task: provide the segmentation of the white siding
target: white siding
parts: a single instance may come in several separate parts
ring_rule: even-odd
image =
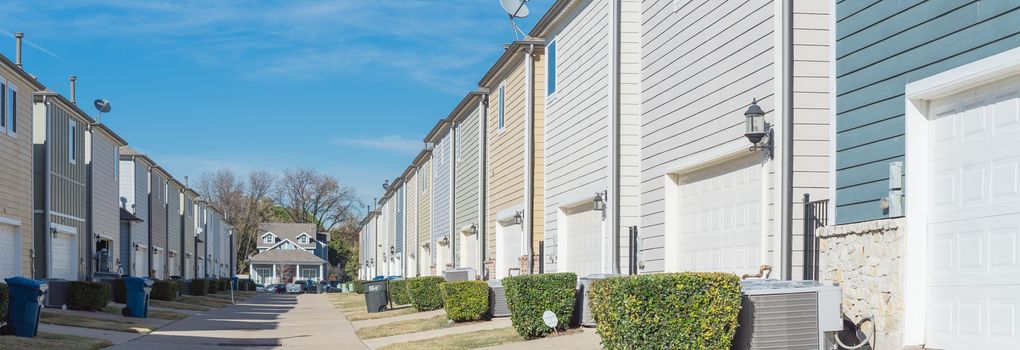
[[[448,129],[440,133],[439,138],[434,150],[432,162],[433,166],[432,191],[433,199],[432,210],[432,227],[433,243],[445,235],[449,237],[452,231],[450,213],[451,208],[450,197],[450,170],[452,139],[451,134]],[[435,261],[437,271],[442,271],[450,261]],[[449,249],[449,246],[442,247],[434,243],[432,245],[437,252],[432,255],[435,260],[439,257],[438,250]],[[443,256],[449,259],[450,253]]]

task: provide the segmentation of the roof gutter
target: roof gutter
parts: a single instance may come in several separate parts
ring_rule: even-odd
[[[526,64],[525,109],[525,148],[526,152],[525,159],[525,176],[526,180],[525,189],[525,207],[524,224],[528,239],[527,249],[528,269],[529,274],[535,274],[534,253],[534,247],[535,237],[533,221],[534,219],[534,157],[535,153],[534,146],[534,108],[533,104],[534,98],[534,44],[528,44],[524,51]]]
[[[608,98],[610,154],[609,163],[609,190],[606,196],[609,211],[608,218],[609,232],[611,236],[612,262],[612,274],[621,274],[620,223],[620,134],[619,77],[619,19],[620,0],[610,0],[610,26],[609,45],[610,49]]]

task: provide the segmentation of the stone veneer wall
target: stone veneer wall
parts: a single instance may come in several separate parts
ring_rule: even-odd
[[[816,233],[819,238],[819,281],[840,285],[843,294],[842,311],[845,316],[856,323],[866,316],[873,316],[877,332],[873,349],[902,349],[903,311],[903,290],[902,286],[905,224],[905,219],[900,218],[818,228]],[[867,333],[872,325],[865,323],[862,327]]]

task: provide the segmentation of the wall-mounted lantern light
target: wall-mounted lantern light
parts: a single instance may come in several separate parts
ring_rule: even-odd
[[[596,193],[593,203],[593,210],[600,211],[604,211],[606,208],[606,203],[607,191]]]
[[[416,258],[415,252],[414,254],[413,252],[409,254],[409,258],[414,259]]]
[[[423,247],[426,251],[430,251],[430,247],[431,247],[429,242],[425,242],[427,243],[422,244],[422,249]]]
[[[470,227],[469,230],[470,234],[473,235],[478,234],[478,225],[473,223]]]
[[[768,157],[772,158],[772,151],[773,147],[772,140],[773,131],[771,127],[766,121],[764,116],[764,112],[757,103],[755,98],[749,108],[744,112],[746,129],[745,136],[752,144],[750,151],[764,150]]]
[[[449,238],[445,235],[436,242],[441,246],[447,246],[449,243]]]
[[[515,214],[513,218],[514,221],[512,222],[515,224],[522,225],[523,223],[523,215],[522,217],[523,212],[519,211],[517,212],[515,212]]]
[[[389,251],[391,255],[395,254],[395,246],[392,245],[389,247]]]

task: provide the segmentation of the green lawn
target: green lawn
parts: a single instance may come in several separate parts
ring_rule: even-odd
[[[463,350],[479,348],[524,341],[525,339],[517,334],[512,327],[492,330],[487,330],[451,335],[409,342],[388,345],[378,350],[415,350],[419,349],[442,350]]]
[[[153,327],[149,325],[128,321],[112,320],[71,315],[52,313],[43,311],[40,322],[42,323],[107,330],[132,333],[146,334],[152,331]]]
[[[27,338],[11,336],[6,336],[0,337],[0,349],[11,350],[29,350],[50,349],[73,350],[94,350],[99,349],[113,345],[110,341],[103,339],[99,339],[69,335],[57,334],[43,332],[39,332],[37,336],[33,338]]]

